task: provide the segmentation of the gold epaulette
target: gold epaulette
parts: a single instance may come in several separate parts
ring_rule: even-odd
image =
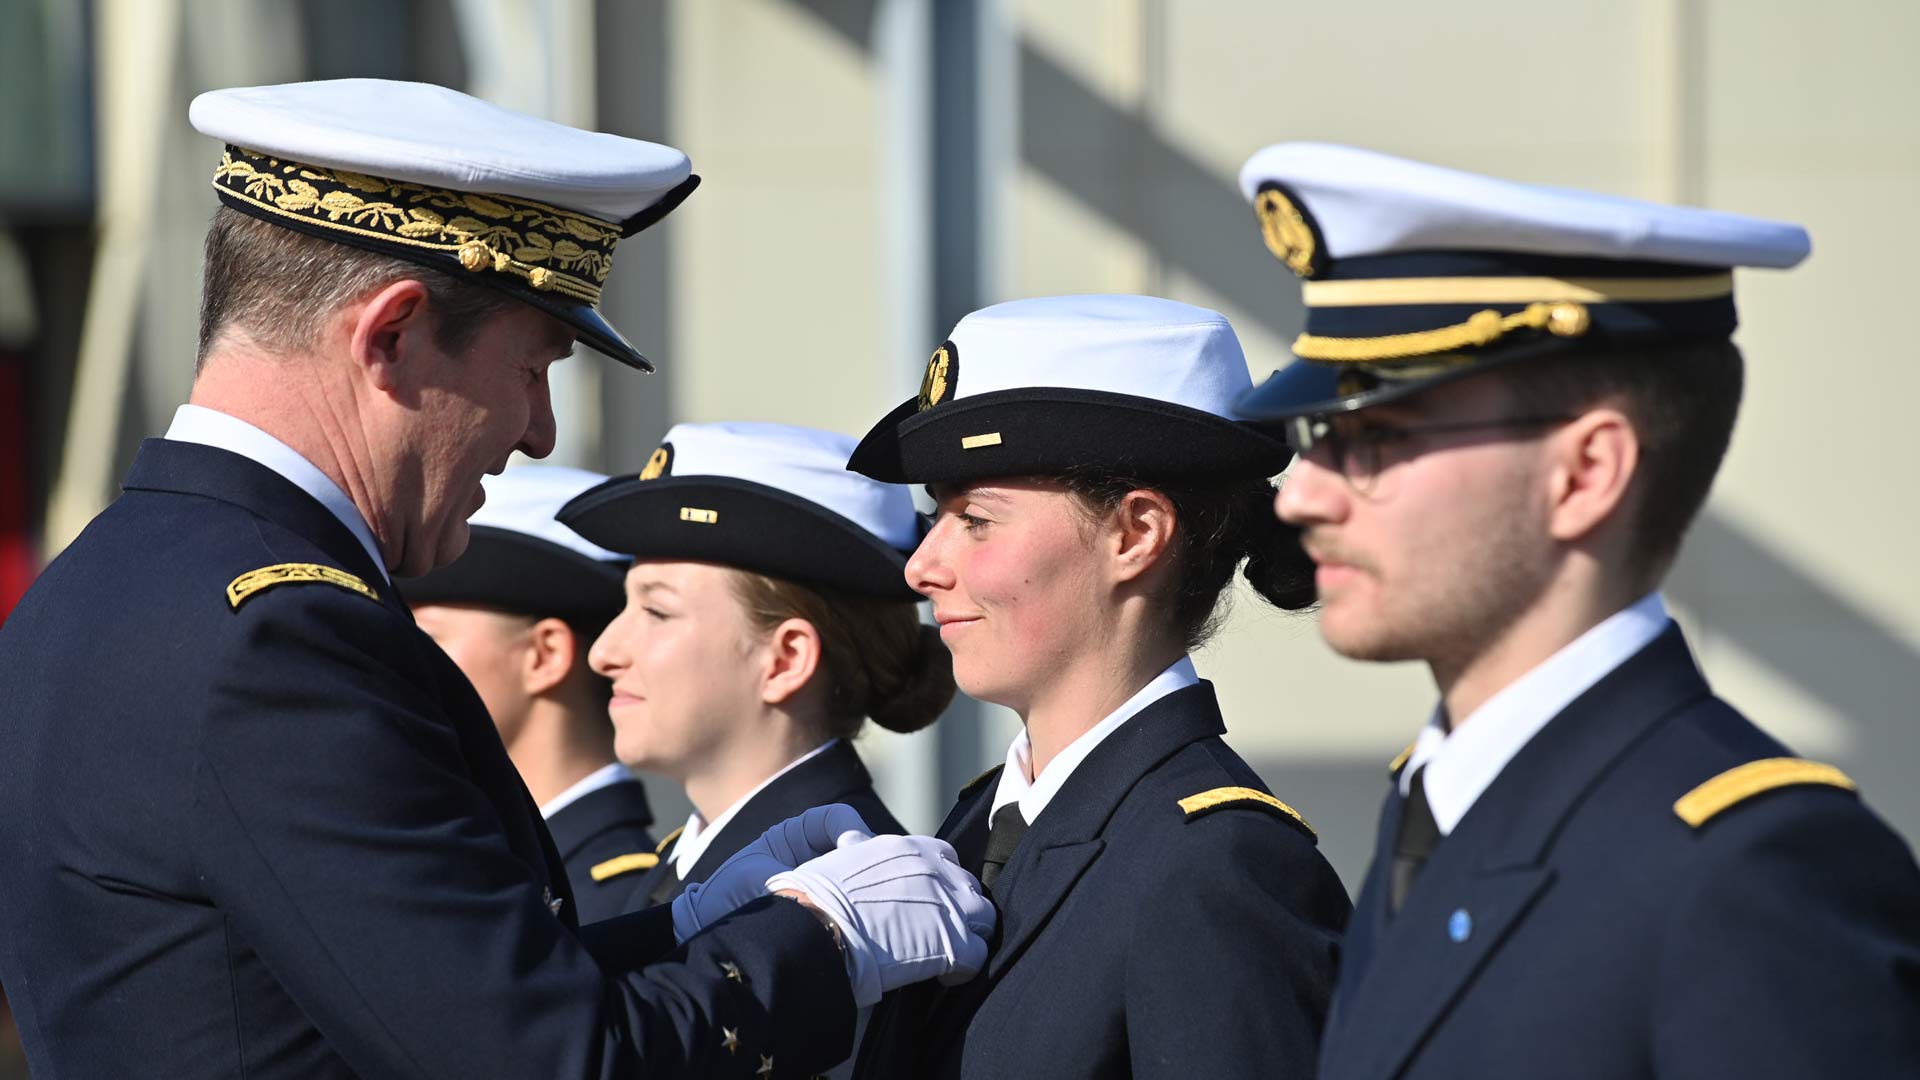
[[[1230,806],[1260,806],[1274,811],[1306,831],[1309,836],[1317,839],[1317,833],[1298,811],[1270,794],[1249,787],[1231,786],[1212,789],[1179,800],[1178,805],[1189,821],[1218,809]]]
[[[364,596],[377,602],[380,596],[364,581],[355,575],[331,566],[308,563],[283,563],[252,570],[237,577],[227,586],[226,594],[232,608],[237,609],[250,597],[268,589],[285,584],[321,583],[335,586]]]
[[[668,849],[680,836],[684,831],[685,825],[676,828],[668,834],[656,845],[655,852],[656,856],[664,856]]]
[[[1390,774],[1397,776],[1407,763],[1417,745],[1417,741],[1410,743],[1393,758],[1389,764]]]
[[[1691,827],[1697,828],[1726,810],[1754,796],[1780,787],[1800,785],[1826,785],[1849,791],[1857,790],[1855,783],[1837,768],[1825,764],[1794,758],[1773,758],[1753,761],[1725,771],[1694,788],[1673,804],[1674,812]]]
[[[623,855],[598,863],[591,867],[590,874],[594,882],[602,882],[633,871],[651,869],[659,864],[660,856],[655,853],[632,853]]]

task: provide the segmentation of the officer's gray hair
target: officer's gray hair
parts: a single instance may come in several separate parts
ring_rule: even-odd
[[[435,342],[447,352],[464,350],[480,327],[493,316],[520,302],[503,293],[412,262],[322,239],[271,224],[222,205],[215,214],[207,234],[196,373],[227,328],[236,327],[263,348],[282,355],[302,352],[322,334],[326,320],[344,305],[403,278],[421,281],[429,290],[429,309],[435,316]]]

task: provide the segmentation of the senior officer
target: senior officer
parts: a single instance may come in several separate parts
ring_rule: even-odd
[[[848,1053],[856,1000],[915,977],[965,971],[983,955],[990,910],[936,842],[888,836],[832,850],[860,822],[844,807],[781,826],[673,908],[615,921],[584,945],[553,844],[471,685],[411,620],[387,574],[423,572],[460,554],[485,474],[518,449],[540,457],[555,438],[544,373],[580,339],[635,367],[647,364],[592,308],[615,241],[657,219],[693,189],[685,157],[671,148],[539,122],[434,86],[351,80],[216,92],[195,100],[192,122],[228,144],[213,180],[222,205],[209,231],[201,348],[193,394],[165,438],[144,443],[117,500],[45,572],[0,633],[0,966],[36,1076],[742,1076],[808,1071]],[[779,873],[822,851],[807,880],[835,882],[824,899],[797,888],[719,921]],[[889,867],[890,893],[863,886],[875,862]]]
[[[1276,502],[1316,560],[1324,638],[1351,658],[1427,662],[1442,699],[1395,771],[1370,872],[1352,923],[1321,1060],[1327,1080],[1398,1077],[1910,1077],[1920,1073],[1920,874],[1908,849],[1832,766],[1801,760],[1712,693],[1657,590],[1728,446],[1744,379],[1732,295],[1733,267],[1793,267],[1810,249],[1798,226],[1493,180],[1340,147],[1293,144],[1262,150],[1241,174],[1271,248],[1304,277],[1308,319],[1292,364],[1248,397],[1245,413],[1283,426],[1300,455]]]
[[[556,844],[582,924],[622,914],[631,888],[627,867],[653,859],[652,815],[642,783],[614,757],[614,730],[608,711],[611,684],[588,667],[588,648],[621,610],[627,557],[594,545],[555,519],[566,501],[607,479],[601,474],[565,467],[518,465],[483,480],[487,501],[469,521],[470,541],[460,559],[400,586],[418,625],[452,658],[475,688]],[[738,845],[754,839],[783,816],[763,823]]]

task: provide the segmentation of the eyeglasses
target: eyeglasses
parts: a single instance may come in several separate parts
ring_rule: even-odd
[[[1570,415],[1534,415],[1480,420],[1398,426],[1374,423],[1365,426],[1337,424],[1325,416],[1296,417],[1289,421],[1284,432],[1288,445],[1301,457],[1339,472],[1357,492],[1363,495],[1372,493],[1383,470],[1393,463],[1390,451],[1422,436],[1483,431],[1523,431],[1546,428],[1576,420]]]

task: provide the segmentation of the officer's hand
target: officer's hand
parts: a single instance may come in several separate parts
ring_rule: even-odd
[[[867,825],[852,807],[838,803],[814,808],[778,824],[723,863],[706,881],[692,884],[671,904],[676,938],[682,942],[749,901],[766,894],[765,881],[773,875],[834,850],[839,836],[851,832],[866,837]]]
[[[964,982],[978,972],[988,956],[986,940],[996,924],[996,912],[973,877],[958,866],[953,849],[944,841],[922,836],[886,836],[874,838],[845,837],[845,846],[792,870],[775,874],[766,884],[769,891],[798,891],[840,929],[856,1004],[864,1008],[878,1002],[885,991],[934,976],[949,984]]]

